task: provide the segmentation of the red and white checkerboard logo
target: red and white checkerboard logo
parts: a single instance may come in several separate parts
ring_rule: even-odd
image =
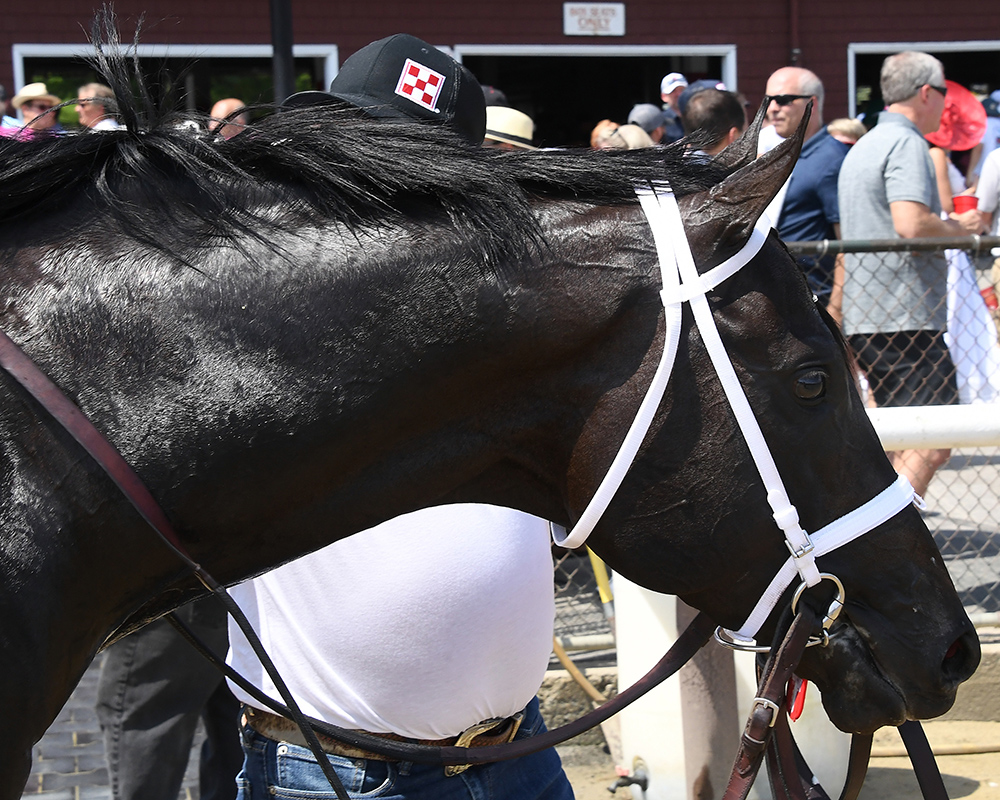
[[[437,113],[437,103],[445,81],[445,76],[408,58],[405,63],[394,93],[412,101],[419,105]]]

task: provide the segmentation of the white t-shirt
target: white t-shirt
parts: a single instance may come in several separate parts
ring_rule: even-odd
[[[552,648],[554,612],[553,575],[548,524],[539,518],[495,506],[464,504],[431,508],[405,515],[339,542],[231,589],[305,714],[343,727],[427,739],[450,737],[487,718],[509,716],[524,708],[540,687]],[[273,698],[281,699],[234,622],[230,622],[230,665]],[[231,683],[235,696],[253,706],[260,705]]]

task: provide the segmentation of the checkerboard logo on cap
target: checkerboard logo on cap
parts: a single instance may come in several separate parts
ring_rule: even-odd
[[[437,105],[445,80],[445,76],[411,59],[407,59],[405,63],[395,90],[396,94],[406,98],[431,111],[438,112]]]

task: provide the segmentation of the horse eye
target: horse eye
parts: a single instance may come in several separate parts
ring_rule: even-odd
[[[797,376],[795,383],[795,394],[800,400],[811,401],[817,401],[823,398],[826,392],[826,376],[821,370],[810,370]]]

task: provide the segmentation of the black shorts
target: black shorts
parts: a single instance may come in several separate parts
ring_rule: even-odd
[[[848,338],[859,365],[866,375],[878,407],[958,404],[958,392],[955,369],[944,340],[944,332],[921,330],[889,333],[855,334]]]

